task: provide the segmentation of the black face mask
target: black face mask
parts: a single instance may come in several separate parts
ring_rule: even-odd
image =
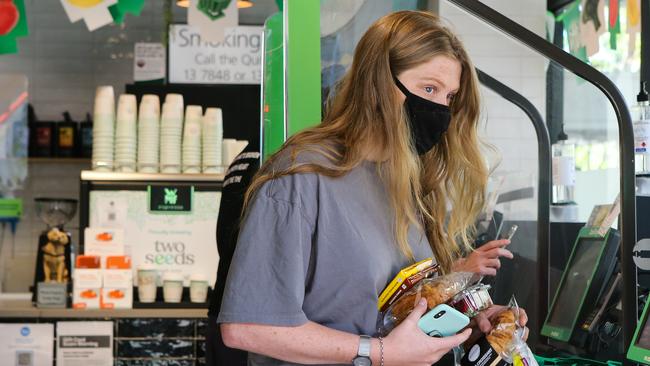
[[[405,102],[405,107],[409,122],[412,137],[416,150],[419,155],[423,155],[432,149],[440,140],[444,132],[448,129],[451,118],[450,107],[436,103],[418,96],[412,93],[396,78],[394,78],[396,85],[406,97]]]

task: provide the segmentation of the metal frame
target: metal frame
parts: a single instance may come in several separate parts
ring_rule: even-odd
[[[619,129],[620,163],[620,187],[621,215],[620,224],[622,240],[621,249],[621,269],[623,281],[623,292],[622,303],[624,344],[629,345],[632,340],[638,318],[636,278],[636,270],[632,258],[632,253],[636,238],[636,213],[635,190],[634,157],[634,141],[632,123],[630,113],[624,98],[614,83],[600,72],[545,40],[537,35],[491,8],[476,0],[446,0],[513,38],[577,75],[594,85],[606,95],[613,107],[617,117]],[[549,263],[549,254],[546,250],[538,259],[540,271],[540,301],[545,301],[539,309],[540,315],[545,315],[548,305],[549,289],[547,268]]]
[[[536,132],[538,143],[538,203],[537,218],[538,228],[537,232],[538,246],[538,277],[547,284],[544,286],[548,289],[548,276],[550,233],[550,212],[552,181],[551,154],[551,144],[547,127],[539,111],[527,98],[480,70],[476,68],[477,75],[482,84],[521,109],[531,120]],[[537,325],[533,329],[541,330],[545,315],[548,305],[548,290],[539,295]]]

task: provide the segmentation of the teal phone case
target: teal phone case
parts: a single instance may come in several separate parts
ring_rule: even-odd
[[[418,322],[418,327],[425,333],[430,336],[445,337],[454,335],[464,328],[469,324],[469,318],[455,309],[445,304],[442,304],[437,306],[425,314]]]

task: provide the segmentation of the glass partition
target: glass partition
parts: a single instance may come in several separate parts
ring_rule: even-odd
[[[620,191],[619,126],[616,112],[607,96],[596,86],[566,69],[558,62],[553,61],[454,4],[465,1],[352,1],[341,7],[341,1],[321,0],[321,80],[323,99],[351,65],[355,45],[368,27],[381,16],[395,10],[414,9],[437,11],[443,20],[462,40],[476,67],[521,95],[545,118],[548,98],[559,96],[565,100],[563,124],[568,139],[554,148],[554,179],[558,186],[554,199],[559,205],[553,205],[553,211],[561,225],[566,222],[586,223],[594,206],[613,203]],[[540,189],[551,191],[549,165],[539,165],[552,156],[540,157],[540,142],[548,141],[547,131],[542,127],[536,129],[528,115],[500,94],[483,86],[482,91],[481,138],[499,151],[496,155],[486,150],[486,158],[492,170],[489,189],[501,192],[494,210],[503,215],[503,229],[516,222],[520,227],[509,248],[515,255],[515,260],[502,259],[503,268],[492,282],[494,301],[505,304],[514,294],[520,305],[526,308],[530,318],[531,344],[535,344],[547,312],[544,302],[552,300],[553,293],[545,293],[548,279],[540,278],[549,274],[549,257],[544,252],[548,246],[549,217],[540,217],[540,212],[547,216],[550,208],[539,206],[540,198],[549,196],[550,192],[540,195]],[[526,1],[516,5],[519,22],[527,29],[544,38],[546,30],[545,14],[546,2]],[[560,256],[560,273],[574,245],[575,237],[550,243],[549,254]],[[563,70],[563,85],[548,84],[546,75],[549,65]],[[556,287],[560,276],[552,274],[550,287]],[[572,158],[576,169],[571,166],[565,158]],[[505,6],[506,1],[489,1],[500,5]]]

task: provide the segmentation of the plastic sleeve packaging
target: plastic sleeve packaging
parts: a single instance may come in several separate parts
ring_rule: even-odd
[[[478,278],[475,274],[466,272],[456,272],[443,276],[423,279],[407,292],[403,295],[382,314],[378,327],[379,333],[385,335],[401,323],[413,310],[422,297],[426,299],[429,310],[452,299],[455,295],[464,290],[471,285],[477,282]]]
[[[520,312],[516,301],[513,295],[509,305],[510,308],[497,316],[494,320],[496,322],[492,331],[487,336],[487,340],[497,352],[499,352],[504,360],[516,366],[539,366],[532,352],[524,340],[525,328],[519,324]]]

